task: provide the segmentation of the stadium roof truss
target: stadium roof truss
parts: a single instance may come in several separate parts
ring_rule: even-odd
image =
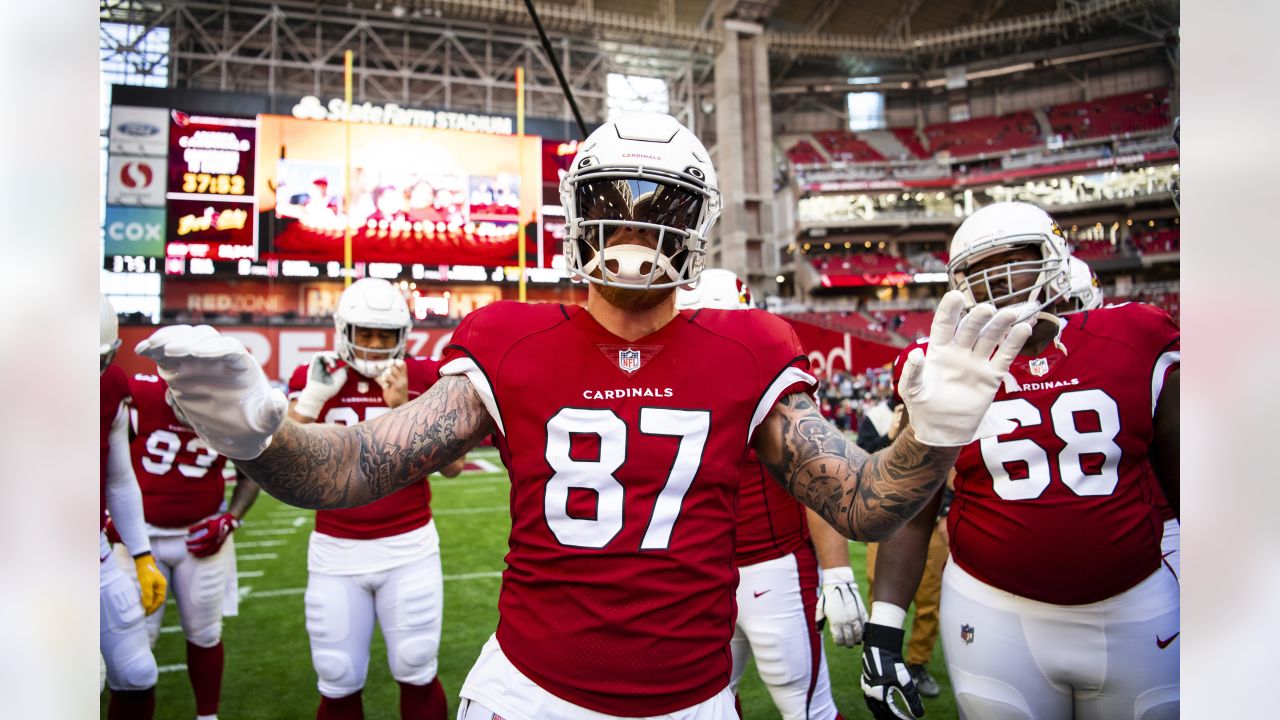
[[[781,83],[794,66],[804,66],[801,75],[864,71],[921,73],[949,62],[964,62],[970,52],[1048,50],[1065,37],[1081,40],[1102,25],[1145,39],[1176,37],[1177,8],[1173,0],[816,0],[614,0],[537,0],[538,10],[585,116],[598,119],[605,117],[606,76],[609,71],[663,78],[668,82],[672,112],[696,128],[700,100],[714,93],[709,82],[722,37],[713,20],[716,16],[758,26],[768,43],[774,85]],[[343,85],[343,50],[356,50],[355,93],[362,100],[495,113],[513,113],[515,67],[525,66],[529,115],[540,117],[571,117],[521,0],[100,0],[100,19],[170,29],[169,81],[175,86],[294,95],[341,96]],[[104,56],[136,53],[138,42],[109,48],[104,38]]]

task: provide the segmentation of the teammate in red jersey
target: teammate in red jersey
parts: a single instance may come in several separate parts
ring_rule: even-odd
[[[170,327],[139,343],[138,352],[156,359],[178,403],[211,445],[233,458],[268,491],[295,505],[330,508],[366,505],[456,459],[492,432],[511,478],[512,529],[499,604],[500,622],[463,686],[460,719],[557,720],[610,717],[735,718],[730,679],[736,576],[733,560],[739,469],[750,447],[780,483],[848,537],[880,540],[915,514],[943,482],[961,446],[972,440],[1007,367],[1031,329],[987,304],[961,317],[963,299],[957,292],[943,299],[934,322],[938,343],[927,358],[914,359],[901,384],[914,424],[887,449],[869,457],[822,418],[811,394],[815,383],[795,333],[782,320],[758,310],[675,312],[673,290],[696,280],[703,264],[706,236],[721,207],[713,169],[704,146],[671,116],[645,113],[604,124],[584,142],[561,186],[567,212],[566,261],[572,273],[590,283],[586,308],[500,302],[472,312],[455,331],[436,385],[417,400],[355,427],[285,422],[283,400],[239,343],[206,327]]]
[[[731,643],[733,664],[730,687],[734,694],[753,654],[759,674],[783,720],[828,720],[841,717],[832,698],[830,681],[818,622],[828,622],[836,644],[852,647],[860,642],[866,613],[849,560],[848,541],[825,521],[791,497],[760,463],[753,450],[749,451],[741,469],[734,562],[739,574],[736,627]],[[676,290],[676,309],[748,309],[754,307],[749,288],[732,270],[705,268],[693,288]]]
[[[943,576],[941,636],[961,716],[1015,718],[1176,718],[1179,707],[1178,648],[1169,646],[1179,633],[1178,580],[1160,556],[1164,516],[1177,507],[1179,330],[1165,312],[1141,303],[1110,306],[1059,317],[1046,312],[1070,293],[1066,243],[1054,221],[1035,205],[997,203],[980,210],[962,224],[951,244],[950,281],[973,301],[991,300],[1036,320],[1033,334],[1012,366],[985,420],[1000,433],[965,446],[956,464],[955,496],[948,517],[951,557]],[[894,717],[890,694],[904,693],[918,715],[923,711],[913,688],[900,671],[901,619],[919,580],[934,510],[928,508],[879,549],[871,621],[867,626],[863,686],[876,717]],[[931,349],[933,341],[905,349],[898,362]]]
[[[321,700],[317,717],[327,720],[363,717],[361,693],[366,679],[374,621],[379,623],[386,643],[389,667],[401,690],[402,718],[444,720],[448,704],[437,676],[443,594],[438,535],[430,510],[430,489],[425,473],[404,490],[359,508],[319,509],[308,552],[309,578],[305,596],[306,622]],[[428,359],[404,358],[411,320],[404,298],[385,280],[366,278],[353,283],[341,295],[335,315],[335,352],[323,352],[295,370],[289,384],[292,401],[289,416],[297,422],[351,425],[371,420],[418,397],[436,381],[438,364]],[[460,461],[441,470],[447,476],[457,475],[463,465]]]
[[[130,464],[127,431],[127,405],[130,394],[128,382],[123,370],[110,363],[120,345],[116,314],[104,295],[100,298],[100,649],[106,668],[106,681],[111,690],[108,712],[109,720],[147,719],[153,716],[158,672],[144,626],[144,614],[154,613],[165,602],[166,580],[155,565],[145,527],[141,494]],[[107,511],[134,561],[141,591],[110,558],[111,553],[106,536]]]
[[[187,671],[193,689],[198,720],[216,720],[220,698],[224,661],[222,618],[231,608],[224,607],[228,580],[234,581],[234,546],[226,544],[260,491],[254,482],[239,472],[231,500],[223,511],[225,457],[211,450],[173,409],[166,395],[167,385],[155,375],[137,374],[129,381],[133,400],[130,413],[132,466],[141,489],[148,534],[154,554],[174,596],[186,642]],[[153,648],[158,638],[164,615],[164,606],[147,618],[147,629]]]

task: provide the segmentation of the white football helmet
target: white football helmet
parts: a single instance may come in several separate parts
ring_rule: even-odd
[[[105,295],[100,294],[100,374],[104,372],[106,367],[110,364],[121,344],[118,334],[118,321],[117,314]]]
[[[1103,294],[1096,273],[1090,268],[1086,262],[1074,256],[1068,258],[1069,268],[1069,274],[1071,290],[1067,297],[1061,302],[1059,314],[1066,315],[1098,308],[1103,305]]]
[[[1070,254],[1066,239],[1056,222],[1043,210],[1031,204],[1019,202],[997,202],[978,210],[963,222],[952,239],[948,267],[950,287],[962,292],[970,305],[976,304],[973,288],[980,285],[985,292],[985,299],[1001,307],[1016,308],[1019,321],[1032,321],[1047,308],[1051,308],[1071,291],[1067,260]],[[1041,256],[1036,260],[1010,262],[983,270],[970,271],[972,264],[1015,248],[1032,248]],[[1032,281],[1026,288],[1014,290],[1027,280],[1029,275]]]
[[[749,287],[731,270],[717,268],[706,268],[701,274],[692,288],[679,288],[676,292],[676,310],[704,308],[723,309],[744,309],[753,308],[754,304]]]
[[[721,197],[708,152],[698,138],[671,116],[657,113],[630,113],[620,119],[603,124],[582,143],[567,175],[561,180],[560,191],[567,218],[563,253],[571,274],[593,283],[637,289],[675,288],[695,281],[704,266],[706,238],[721,210]],[[654,248],[631,243],[605,247],[610,236],[620,228],[631,228],[643,237],[653,237]]]
[[[406,301],[396,288],[384,279],[364,278],[353,283],[342,292],[335,315],[335,350],[339,358],[365,377],[376,378],[396,360],[404,357],[412,321]],[[391,348],[374,348],[358,346],[354,340],[355,327],[397,330],[397,343]],[[364,358],[356,357],[357,349],[363,354]]]

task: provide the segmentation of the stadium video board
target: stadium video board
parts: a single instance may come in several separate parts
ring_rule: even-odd
[[[269,257],[315,261],[342,260],[346,227],[351,226],[353,257],[361,261],[496,266],[517,264],[518,225],[535,223],[541,203],[542,141],[537,136],[515,137],[428,128],[353,123],[347,124],[264,114],[258,118],[258,147],[254,186],[260,230],[269,238]],[[538,238],[529,232],[527,254],[531,267],[545,266],[547,259],[534,259]],[[348,205],[346,182],[351,184]]]

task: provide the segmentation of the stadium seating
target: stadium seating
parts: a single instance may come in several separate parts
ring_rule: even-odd
[[[895,332],[909,341],[928,336],[930,332],[934,314],[933,310],[915,310],[913,311],[900,311],[895,314],[902,318]]]
[[[916,272],[907,260],[877,252],[868,252],[864,253],[849,253],[833,255],[826,255],[812,259],[811,263],[819,272],[831,275],[852,274],[859,275],[898,272]]]
[[[1180,252],[1180,234],[1178,228],[1162,228],[1153,230],[1136,233],[1132,236],[1133,244],[1139,254],[1144,255],[1174,253]]]
[[[1167,89],[1152,90],[1054,106],[1046,112],[1054,132],[1062,135],[1067,139],[1079,139],[1127,134],[1158,129],[1169,125],[1172,121]]]
[[[915,129],[911,128],[892,128],[891,130],[894,135],[911,153],[917,159],[926,159],[930,157],[930,154],[921,143]]]
[[[1142,302],[1154,305],[1163,309],[1168,312],[1175,322],[1180,322],[1180,290],[1145,290],[1139,289],[1121,296],[1106,296],[1104,301],[1108,304],[1118,304],[1126,302]]]
[[[825,160],[813,146],[807,140],[801,139],[794,145],[786,150],[786,155],[793,165],[816,165],[825,164]]]
[[[1106,239],[1087,240],[1083,239],[1071,239],[1072,254],[1083,260],[1089,260],[1118,254],[1118,247],[1111,244],[1110,240]]]
[[[840,162],[869,162],[884,161],[885,159],[880,153],[864,141],[858,138],[854,133],[846,131],[820,131],[814,135],[833,160]]]
[[[1029,147],[1039,142],[1039,130],[1034,116],[1031,112],[1025,111],[1002,116],[980,118],[959,122],[928,125],[924,132],[934,153],[947,151],[954,157],[964,157],[985,154],[993,154],[1016,148]]]
[[[821,327],[878,342],[887,343],[892,340],[892,336],[882,325],[871,320],[862,313],[855,311],[826,311],[824,312],[807,312],[790,314],[789,317]]]

